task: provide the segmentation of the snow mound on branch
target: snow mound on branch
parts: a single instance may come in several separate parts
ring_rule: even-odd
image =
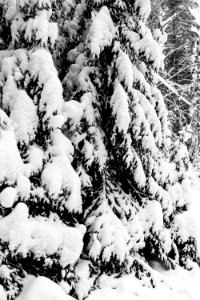
[[[79,101],[71,100],[69,101],[64,103],[62,111],[62,113],[65,118],[65,120],[70,121],[74,124],[74,125],[79,123],[83,115],[84,108],[83,104],[78,102]]]
[[[16,7],[12,6],[12,11],[17,13],[14,18],[11,25],[12,39],[13,44],[19,42],[20,32],[24,32],[24,36],[25,40],[29,42],[33,41],[37,41],[40,45],[44,47],[48,45],[49,42],[51,46],[54,46],[56,40],[58,36],[58,28],[56,22],[50,22],[51,12],[52,14],[51,6],[51,2],[48,0],[37,1],[33,0],[25,1],[20,0],[15,3]],[[34,11],[34,16],[27,19],[24,16],[23,10],[25,11],[28,10],[27,15],[29,12],[30,16]],[[10,17],[6,17],[10,19],[13,15],[10,11],[9,15],[11,15]],[[10,8],[11,10],[11,5]]]
[[[52,159],[46,164],[42,173],[42,182],[43,186],[47,189],[50,196],[55,199],[58,197],[60,192],[65,189],[69,191],[69,195],[65,204],[65,206],[70,212],[75,211],[81,212],[82,208],[81,188],[81,184],[80,179],[78,175],[73,168],[71,164],[73,152],[74,150],[72,145],[68,138],[63,135],[59,129],[56,129],[52,134],[52,144],[49,148],[49,152],[52,153]]]
[[[3,107],[11,111],[10,118],[14,126],[17,141],[21,141],[27,144],[34,139],[39,120],[37,115],[36,106],[33,101],[24,90],[19,90],[17,87],[17,82],[23,79],[24,81],[24,73],[29,69],[30,77],[25,77],[26,84],[29,84],[29,80],[37,81],[37,84],[42,90],[39,106],[39,111],[45,113],[42,121],[46,121],[50,117],[50,126],[54,128],[62,126],[61,116],[52,116],[52,115],[61,113],[63,103],[62,90],[62,86],[58,78],[56,70],[50,53],[44,49],[34,50],[28,55],[26,51],[21,49],[15,51],[15,55],[2,59],[2,72],[6,79],[3,89]],[[18,66],[17,60],[20,62],[20,69]]]
[[[3,89],[4,93],[3,100],[3,106],[11,111],[10,118],[15,130],[15,134],[17,141],[27,143],[35,137],[35,132],[37,127],[38,119],[36,110],[36,106],[34,104],[31,99],[24,90],[18,90],[13,78],[10,76],[7,81]],[[5,63],[9,61],[7,58],[4,63],[3,72],[5,68]]]
[[[115,27],[111,18],[110,13],[107,7],[103,6],[96,16],[95,16],[86,39],[86,43],[88,46],[92,54],[97,56],[98,57],[100,53],[106,46],[110,46],[114,37],[115,33]]]
[[[28,200],[28,199],[30,195],[31,188],[31,184],[29,178],[25,177],[23,174],[19,174],[17,181],[17,185],[16,188],[18,195],[21,199]]]
[[[32,173],[42,170],[43,165],[43,161],[45,157],[45,155],[42,149],[35,145],[31,145],[29,151],[29,165],[27,167],[29,166],[30,172],[34,172]]]
[[[5,113],[4,111],[0,109],[0,129],[6,130],[11,128],[11,123],[9,118]]]
[[[0,110],[0,182],[1,182],[7,179],[10,182],[14,182],[17,178],[23,167],[23,163],[18,150],[16,143],[14,132],[12,127],[10,124],[10,120],[2,110]],[[6,130],[2,129],[3,127],[4,129],[6,125]]]
[[[150,14],[151,10],[150,0],[136,0],[134,4],[136,10],[139,9],[139,13],[141,17],[145,20],[147,19]]]
[[[34,52],[34,50],[30,55],[30,61],[29,65],[30,75],[32,79],[38,78],[38,85],[43,88],[39,105],[39,109],[41,112],[46,111],[45,119],[46,119],[56,112],[56,113],[60,114],[62,110],[63,103],[62,90],[62,86],[59,79],[58,80],[57,72],[54,66],[53,60],[50,53],[44,49],[40,49]]]
[[[2,285],[0,285],[0,299],[3,300],[7,300],[7,296],[5,291]]]
[[[128,55],[122,51],[120,49],[118,56],[117,61],[116,59],[116,64],[118,71],[118,76],[120,81],[122,82],[124,81],[126,86],[127,86],[130,91],[132,88],[134,78],[133,71],[133,66],[131,61]]]
[[[39,257],[49,255],[58,254],[61,266],[65,267],[69,264],[75,263],[78,259],[81,253],[83,245],[82,239],[83,237],[83,231],[76,228],[68,227],[63,223],[53,219],[41,217],[29,218],[28,207],[23,203],[18,203],[17,205],[9,215],[1,219],[0,220],[0,239],[3,241],[8,243],[10,251],[20,253],[24,258],[31,250],[35,257]]]
[[[0,194],[0,203],[3,207],[8,208],[12,207],[14,203],[16,196],[16,189],[15,189],[11,187],[8,187],[4,189]]]
[[[101,216],[98,216],[98,210],[95,212],[96,216],[91,216],[87,221],[87,226],[90,226],[89,230],[93,231],[94,233],[92,236],[90,243],[90,250],[89,255],[94,259],[98,258],[102,251],[102,260],[107,261],[112,260],[112,255],[117,257],[117,259],[122,263],[126,256],[127,255],[128,249],[127,245],[129,241],[128,233],[126,229],[119,220],[113,213],[109,206],[104,203],[103,202],[99,208],[99,212],[101,209],[105,211]],[[99,236],[97,233],[95,232],[99,232]]]
[[[133,47],[137,54],[141,53],[144,54],[147,60],[153,63],[153,66],[156,70],[163,69],[164,65],[163,60],[164,62],[164,56],[162,53],[162,49],[160,45],[155,41],[150,33],[134,44]]]
[[[111,100],[112,110],[113,115],[116,116],[116,125],[118,129],[124,133],[127,133],[130,123],[130,117],[128,103],[128,97],[122,85],[116,80],[114,93],[113,94]]]
[[[81,211],[82,204],[82,200],[80,194],[80,179],[68,160],[62,155],[53,158],[51,162],[47,163],[44,170],[42,174],[42,181],[43,185],[48,189],[49,195],[56,199],[58,196],[60,191],[64,188],[70,188],[70,194],[64,206],[70,211]]]
[[[16,300],[66,300],[74,300],[74,298],[66,294],[62,288],[60,286],[49,279],[45,277],[41,276],[36,278],[34,277],[30,278],[25,285],[25,286],[21,294]]]

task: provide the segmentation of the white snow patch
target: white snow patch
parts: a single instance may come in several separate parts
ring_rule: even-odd
[[[124,81],[126,86],[127,86],[130,91],[132,88],[134,76],[133,73],[133,66],[131,61],[128,55],[121,50],[120,50],[116,61],[116,65],[119,73],[118,75],[118,79],[119,77],[120,81]]]
[[[83,115],[83,111],[84,107],[83,103],[80,103],[74,100],[70,100],[72,101],[65,102],[63,106],[62,113],[65,118],[65,120],[72,121],[73,125],[78,124],[80,121]]]
[[[29,179],[23,175],[21,174],[20,173],[17,179],[17,185],[16,189],[18,194],[20,198],[27,200],[28,200],[29,196],[30,196],[31,184]]]
[[[176,268],[176,270],[167,271],[159,262],[155,262],[153,265],[154,270],[152,270],[152,274],[156,283],[156,287],[152,288],[144,283],[143,280],[139,280],[133,275],[126,275],[119,279],[109,276],[104,275],[100,278],[99,283],[100,289],[96,290],[90,294],[87,300],[132,300],[156,300],[160,299],[165,300],[199,300],[200,290],[199,281],[200,271],[196,269],[192,271],[187,271],[179,267]]]
[[[5,207],[3,208],[8,208],[12,207],[16,198],[16,189],[11,187],[8,187],[4,189],[0,194],[0,202],[1,206]]]
[[[16,143],[14,132],[12,127],[10,125],[9,129],[5,130],[0,129],[0,182],[7,180],[12,183],[16,180],[20,172],[22,171],[23,167],[23,163],[18,150]],[[5,119],[7,120],[6,123],[9,119]]]
[[[32,172],[34,173],[41,170],[43,165],[43,161],[45,157],[44,158],[44,153],[42,149],[41,149],[37,146],[36,145],[32,145],[29,150],[29,163],[31,174]]]
[[[18,300],[75,300],[74,298],[66,294],[65,292],[60,286],[49,279],[45,277],[41,276],[36,278],[32,276],[30,277],[29,275],[29,277],[20,296],[15,299]]]
[[[77,174],[73,168],[68,158],[64,155],[59,155],[52,158],[52,161],[46,164],[44,169],[42,173],[42,181],[43,185],[47,188],[49,193],[52,197],[56,199],[60,193],[64,188],[68,190],[70,194],[66,200],[65,207],[70,211],[81,211],[82,207],[82,200],[80,191],[81,189],[81,185],[80,180]]]
[[[33,218],[29,217],[28,208],[24,203],[18,203],[17,205],[9,215],[0,219],[0,239],[9,244],[10,251],[19,253],[25,258],[30,250],[33,253],[35,257],[39,257],[48,255],[59,254],[61,266],[65,267],[69,264],[75,263],[78,259],[81,253],[83,245],[82,239],[83,237],[82,231],[76,228],[68,227],[60,221],[56,221],[52,218],[38,217]]]
[[[133,45],[134,49],[138,54],[140,53],[144,53],[144,56],[145,54],[147,60],[152,62],[155,69],[158,70],[163,68],[164,66],[164,62],[163,64],[164,59],[164,55],[162,53],[162,49],[160,45],[153,39],[152,35],[148,34],[150,35],[147,35]]]
[[[94,19],[92,23],[86,39],[86,43],[88,47],[93,55],[99,56],[101,51],[107,46],[110,46],[115,35],[115,27],[112,21],[109,10],[106,6],[103,6],[97,14],[96,16],[93,16]]]
[[[3,103],[4,107],[9,109],[11,111],[10,118],[15,130],[15,135],[17,140],[28,144],[30,139],[32,140],[34,138],[38,122],[38,118],[36,108],[31,98],[27,94],[24,90],[18,90],[17,87],[13,89],[13,78],[9,77],[7,80],[5,85],[3,89]]]
[[[139,15],[145,20],[147,19],[151,11],[151,9],[150,0],[136,0],[134,4],[135,8],[138,9],[139,7]]]
[[[129,105],[128,102],[129,100],[127,95],[121,84],[117,81],[116,81],[115,85],[115,89],[111,99],[111,103],[113,112],[113,115],[116,116],[116,125],[119,130],[119,131],[123,131],[123,133],[127,133],[129,127],[130,121]]]
[[[60,81],[58,78],[56,69],[55,69],[51,54],[47,51],[43,49],[40,49],[30,54],[30,60],[29,67],[31,78],[34,79],[38,78],[38,85],[43,87],[40,100],[39,107],[40,111],[46,112],[44,120],[51,116],[54,112],[61,114],[63,102],[62,91],[62,86]]]

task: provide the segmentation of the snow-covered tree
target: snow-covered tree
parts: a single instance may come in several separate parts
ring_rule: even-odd
[[[4,51],[0,53],[0,200],[0,280],[9,298],[15,298],[23,286],[25,275],[45,276],[60,284],[67,293],[76,294],[80,299],[85,297],[92,286],[98,285],[97,277],[103,272],[123,274],[132,271],[148,285],[156,285],[148,262],[154,259],[162,261],[168,268],[181,264],[188,268],[192,268],[192,262],[197,260],[195,239],[190,221],[184,213],[189,204],[189,180],[187,174],[187,152],[182,143],[177,144],[170,155],[171,147],[167,113],[161,92],[157,89],[157,72],[164,67],[162,50],[163,32],[155,30],[153,35],[145,24],[150,12],[150,2],[146,0],[124,1],[95,1],[36,0],[0,0],[2,21],[1,31]],[[4,39],[5,25],[10,29],[8,38]],[[58,74],[63,81],[61,85]]]
[[[71,165],[73,152],[73,147],[69,139],[64,136],[61,129],[65,119],[61,114],[63,105],[62,86],[53,62],[50,52],[54,47],[58,31],[56,23],[51,20],[51,1],[47,0],[24,1],[17,0],[15,4],[11,1],[2,1],[4,13],[6,19],[10,8],[9,20],[12,39],[8,50],[2,51],[0,72],[1,88],[0,137],[0,202],[1,206],[0,231],[0,282],[6,291],[9,298],[15,298],[23,286],[23,279],[26,274],[46,276],[62,285],[66,292],[72,290],[75,280],[73,273],[73,267],[82,250],[82,240],[84,232],[84,226],[76,225],[76,216],[82,209],[81,189],[80,179]]]
[[[175,267],[179,262],[189,268],[191,260],[196,260],[196,247],[191,228],[186,229],[189,221],[185,220],[182,213],[188,206],[187,184],[189,180],[181,178],[180,173],[173,159],[169,157],[170,142],[166,107],[161,94],[157,87],[157,73],[163,66],[163,56],[160,42],[163,40],[162,33],[158,30],[152,35],[145,22],[150,12],[150,2],[137,0],[132,3],[128,1],[90,1],[86,4],[82,2],[76,7],[75,14],[80,16],[76,23],[77,27],[82,23],[82,39],[76,47],[68,52],[68,61],[71,65],[63,81],[66,100],[63,109],[63,114],[67,121],[65,128],[65,133],[71,140],[75,148],[74,166],[81,179],[83,202],[83,219],[87,227],[85,239],[84,253],[100,271],[110,273],[117,272],[121,273],[134,270],[137,277],[142,278],[144,274],[149,275],[144,262],[153,259],[160,259],[167,267]],[[184,248],[189,240],[192,247]]]

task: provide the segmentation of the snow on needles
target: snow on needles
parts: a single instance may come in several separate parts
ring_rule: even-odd
[[[153,63],[153,66],[156,70],[163,69],[164,65],[164,55],[162,54],[162,50],[160,45],[155,41],[150,33],[144,37],[133,45],[134,50],[139,54],[140,53],[144,54],[147,60]]]
[[[116,62],[116,66],[118,70],[118,74],[120,81],[124,81],[126,85],[127,86],[129,91],[132,89],[133,81],[134,77],[133,70],[133,66],[131,61],[128,55],[122,51],[120,50],[119,49],[118,57]]]
[[[40,111],[46,111],[45,118],[46,119],[56,112],[61,113],[63,103],[62,92],[62,86],[58,78],[56,69],[55,69],[53,61],[51,54],[47,51],[43,49],[36,50],[38,51],[33,51],[30,55],[30,63],[29,67],[31,76],[34,79],[38,78],[38,85],[43,88],[39,107]]]
[[[157,285],[154,289],[143,284],[141,280],[137,279],[133,274],[126,275],[121,278],[111,276],[103,275],[99,278],[98,283],[99,289],[92,291],[87,300],[93,300],[149,300],[149,299],[156,300],[160,299],[167,300],[198,300],[200,291],[199,284],[199,277],[200,275],[198,270],[188,271],[179,267],[175,270],[167,271],[162,264],[156,261],[152,261],[151,264],[153,268],[152,273],[153,271],[154,278],[157,282]],[[66,294],[62,288],[62,287],[45,277],[41,276],[36,278],[33,276],[29,276],[26,280],[25,286],[20,296],[15,299],[18,300],[74,300],[76,299]],[[83,293],[85,286],[89,283],[87,278],[87,283],[84,279],[81,286],[79,287]],[[6,299],[2,290],[1,293],[2,300]],[[83,279],[87,274],[83,273],[82,275]],[[86,298],[81,295],[80,299]],[[188,282],[184,286],[183,282]]]
[[[61,130],[63,124],[66,120],[61,114],[63,105],[62,86],[58,78],[56,70],[50,53],[44,49],[39,49],[28,51],[21,49],[17,50],[10,56],[2,59],[2,72],[5,82],[3,89],[3,108],[10,112],[10,119],[14,127],[15,137],[13,132],[11,131],[5,136],[8,142],[9,135],[13,135],[13,144],[16,141],[28,146],[27,153],[28,163],[24,164],[24,173],[27,177],[42,170],[42,185],[48,192],[49,196],[55,199],[61,193],[65,190],[66,204],[66,208],[70,211],[81,211],[81,195],[80,191],[81,187],[80,180],[77,174],[71,166],[73,151],[73,147],[69,139],[65,137]],[[36,135],[38,130],[49,131],[50,138],[47,142],[47,150],[42,149],[42,145],[30,145],[30,141],[34,141]],[[26,182],[26,190],[18,192],[23,198],[27,198],[30,189],[30,185],[27,179],[23,177]],[[27,85],[32,87],[33,82],[37,82],[36,89],[40,92],[36,95],[32,96],[33,90],[29,89],[29,96],[26,90]],[[14,168],[17,169],[8,175],[12,178],[18,168]],[[39,128],[40,124],[41,120],[43,123],[43,128]],[[24,80],[25,88],[20,84]],[[15,144],[11,149],[17,149]],[[6,151],[2,156],[8,155]],[[8,164],[7,161],[3,164]],[[17,180],[17,173],[15,179]],[[47,160],[46,164],[43,163]],[[57,175],[55,180],[55,174]]]
[[[100,53],[105,46],[110,46],[113,39],[115,35],[115,28],[111,18],[110,13],[107,7],[105,6],[104,5],[94,18],[93,22],[92,23],[88,34],[86,39],[86,43],[88,46],[90,50],[93,55],[98,57]]]
[[[27,42],[34,42],[32,41],[38,42],[41,46],[46,47],[49,42],[51,46],[54,46],[56,40],[58,35],[58,28],[56,23],[49,21],[52,13],[51,6],[51,2],[48,0],[31,0],[27,1],[21,0],[16,0],[16,14],[13,20],[11,25],[12,39],[13,44],[20,42],[21,34],[19,33],[23,32],[24,38]],[[30,15],[29,18],[25,18],[24,12],[27,9]],[[35,9],[36,6],[39,9]]]
[[[134,5],[137,11],[138,8],[140,12],[140,16],[145,20],[147,19],[151,11],[151,9],[150,0],[136,0],[134,4]]]
[[[14,127],[15,131],[15,135],[18,142],[23,142],[26,144],[35,137],[35,133],[38,121],[38,118],[35,106],[31,99],[24,90],[18,90],[16,86],[14,87],[14,82],[12,85],[12,79],[13,78],[9,78],[6,83],[3,89],[4,91],[3,103],[5,108],[9,108],[11,111],[10,118]],[[11,90],[11,84],[13,87]]]
[[[6,187],[0,194],[0,202],[1,206],[2,206],[6,208],[12,207],[16,197],[16,189],[15,189],[11,187]]]
[[[12,183],[16,181],[17,178],[19,173],[22,169],[23,167],[23,163],[20,156],[16,143],[14,132],[12,127],[10,124],[10,120],[2,110],[0,110],[0,124],[2,124],[0,128],[0,171],[1,169],[0,176],[0,182],[3,182],[4,180],[8,181]],[[6,130],[2,129],[2,125],[5,128],[6,125]]]
[[[20,254],[24,257],[27,257],[29,251],[34,252],[35,257],[48,256],[55,254],[59,255],[59,260],[62,267],[66,267],[69,264],[75,263],[81,254],[83,244],[82,239],[83,238],[82,233],[79,229],[68,227],[60,221],[49,218],[41,217],[37,217],[33,218],[29,217],[28,208],[25,203],[18,203],[17,205],[9,215],[0,219],[0,239],[9,244],[9,249],[14,252]]]
[[[25,203],[18,203],[17,205],[9,215],[0,219],[0,239],[9,244],[9,249],[16,253],[20,253],[23,257],[27,256],[28,252],[33,252],[36,257],[52,255],[53,254],[58,253],[60,257],[60,264],[64,267],[75,262],[79,257],[83,247],[82,239],[83,235],[81,230],[68,227],[61,222],[52,218],[37,217],[33,218],[29,217],[28,208]],[[17,188],[9,187],[5,188],[0,194],[0,202],[2,206],[7,208],[12,206],[17,196],[17,192],[22,193],[29,193],[30,187],[28,178],[24,177],[22,173],[23,169],[23,164],[17,148],[13,130],[9,119],[3,111],[0,111],[0,125],[1,123],[4,129],[0,129],[0,156],[1,182],[5,178],[13,184],[17,179]],[[62,162],[61,160],[62,168],[64,162],[68,162],[68,166],[66,166],[66,170],[68,177],[70,176],[69,169],[72,168],[68,160],[64,157]],[[73,204],[74,198],[69,202],[73,207]],[[29,186],[28,191],[24,189]],[[78,189],[74,191],[78,194]],[[59,155],[57,159],[61,158]]]
[[[118,127],[119,131],[123,131],[123,133],[127,133],[129,126],[130,122],[130,118],[128,102],[128,96],[124,90],[122,85],[116,80],[114,93],[113,94],[111,99],[111,103],[113,111],[113,115],[116,115],[116,126]]]

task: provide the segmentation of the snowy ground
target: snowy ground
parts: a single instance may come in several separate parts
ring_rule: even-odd
[[[90,294],[87,300],[161,300],[200,300],[200,271],[198,267],[192,271],[187,271],[181,268],[169,271],[163,268],[158,262],[152,263],[154,269],[154,273],[157,283],[156,288],[149,288],[142,285],[142,282],[137,279],[132,275],[127,275],[122,278],[117,279],[112,277],[104,276],[103,275],[99,283],[100,288]],[[21,295],[16,300],[73,300],[75,299],[65,294],[61,287],[44,277],[35,278],[31,277],[27,282]],[[195,181],[193,185],[191,194],[192,198],[192,204],[189,213],[192,217],[197,236],[197,241],[200,252],[200,181]]]
[[[137,280],[132,274],[119,279],[108,278],[106,275],[102,282],[102,288],[91,293],[87,300],[162,300],[200,300],[200,287],[199,283],[200,277],[200,271],[198,270],[190,272],[179,268],[175,271],[165,271],[158,267],[155,271],[155,276],[163,279],[163,282],[159,284],[155,289],[142,286],[141,281]],[[65,294],[64,290],[52,281],[44,277],[32,278],[27,283],[21,295],[15,300],[74,300],[74,298]],[[6,300],[2,296],[1,300]]]

